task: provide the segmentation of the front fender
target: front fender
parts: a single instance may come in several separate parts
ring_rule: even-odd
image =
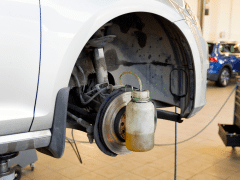
[[[172,22],[183,19],[183,16],[175,9],[170,1],[166,0],[133,0],[129,1],[125,0],[106,0],[102,1],[94,0],[74,0],[70,1],[64,0],[41,0],[42,18],[42,37],[41,60],[40,78],[35,115],[31,130],[32,131],[51,128],[54,110],[55,98],[59,89],[68,86],[69,80],[75,63],[80,53],[93,34],[103,25],[114,18],[127,13],[136,12],[146,12],[158,15]]]

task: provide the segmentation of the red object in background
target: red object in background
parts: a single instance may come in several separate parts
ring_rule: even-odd
[[[217,59],[212,57],[209,57],[209,61],[212,62],[217,62]]]

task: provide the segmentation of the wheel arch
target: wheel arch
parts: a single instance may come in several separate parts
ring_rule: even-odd
[[[93,36],[95,32],[105,24],[113,19],[123,15],[131,13],[142,12],[150,14],[153,14],[166,19],[168,21],[174,24],[174,22],[179,20],[183,18],[177,11],[177,10],[163,3],[156,3],[157,7],[152,8],[154,7],[152,5],[148,7],[148,5],[142,6],[137,6],[136,8],[136,4],[130,3],[132,4],[128,4],[128,8],[124,9],[120,11],[113,8],[110,12],[105,12],[104,10],[100,12],[95,15],[85,23],[74,37],[65,54],[64,55],[62,63],[60,68],[64,69],[68,66],[67,73],[65,69],[64,77],[68,77],[68,80],[70,80],[72,70],[76,62],[78,57],[83,50],[85,46],[89,39]],[[87,31],[83,30],[85,29],[90,29]],[[60,69],[59,74],[60,76],[61,71]],[[58,78],[58,79],[62,79],[63,78]],[[65,81],[65,83],[68,82],[68,81]],[[78,47],[78,49],[75,48]],[[103,14],[105,15],[100,15]],[[84,32],[86,33],[81,33]]]
[[[181,33],[185,44],[189,48],[184,49],[190,54],[192,63],[193,65],[193,54],[197,51],[193,52],[193,47],[188,44],[195,44],[194,36],[190,36],[191,39],[185,37],[188,32],[189,34],[190,28],[186,25],[184,33],[179,25],[180,24],[173,23],[184,19],[179,13],[171,4],[167,4],[160,1],[150,0],[149,3],[139,3],[139,1],[135,0],[128,2],[126,7],[126,2],[125,0],[110,6],[106,7],[94,14],[87,20],[83,23],[74,35],[66,49],[65,48],[64,53],[60,60],[56,70],[51,74],[51,82],[53,83],[52,87],[48,88],[41,88],[39,92],[37,104],[36,109],[36,114],[31,131],[35,131],[39,129],[45,129],[51,127],[53,122],[48,119],[53,119],[55,99],[56,99],[57,93],[61,88],[67,87],[75,64],[79,56],[83,50],[85,45],[95,32],[102,26],[113,19],[122,15],[130,13],[140,12],[144,13],[151,14],[164,19],[174,27],[174,32]],[[47,86],[49,83],[46,82],[47,75],[45,75],[44,80],[40,81],[40,86]],[[191,106],[184,109],[188,111],[184,115],[185,118],[190,112],[192,110],[193,104]],[[194,79],[191,83],[193,83],[192,86],[195,89]],[[194,95],[195,91],[194,89],[191,93]],[[196,43],[194,49],[197,49]],[[47,72],[46,68],[43,73]],[[194,69],[194,65],[191,69]],[[194,97],[191,97],[192,101]],[[43,102],[43,97],[45,99]],[[52,55],[49,57],[52,58]],[[136,3],[138,4],[136,7]]]
[[[177,93],[176,97],[172,90],[168,92],[173,96],[171,100],[169,100],[166,98],[162,101],[164,102],[168,101],[168,103],[174,106],[183,107],[182,112],[182,117],[187,117],[190,113],[194,106],[195,86],[195,66],[193,58],[193,53],[190,45],[188,39],[184,35],[185,32],[182,31],[179,26],[170,20],[171,18],[166,19],[166,15],[162,16],[162,14],[145,11],[135,11],[131,12],[118,14],[118,16],[111,17],[106,20],[98,21],[98,28],[91,31],[90,35],[84,37],[86,43],[92,36],[96,31],[106,23],[117,18],[137,13],[154,16],[158,22],[163,28],[165,32],[170,43],[171,49],[174,57],[180,61],[172,65],[178,69],[185,68],[182,66],[187,66],[187,70],[190,72],[187,72],[188,76],[186,79],[187,83],[186,87],[187,91],[186,93],[188,97],[186,99],[188,100],[181,101],[182,96]],[[160,62],[156,62],[156,66],[165,66],[165,64]],[[112,47],[107,47],[106,54],[106,56]],[[70,67],[74,68],[76,62],[73,61]],[[110,29],[110,35],[113,31],[114,36],[116,31]],[[171,70],[171,75],[164,78],[171,78],[173,74]],[[69,81],[72,75],[68,72]],[[169,86],[170,90],[173,87],[167,83],[165,83]],[[115,76],[117,78],[116,74],[120,74],[116,71]],[[178,103],[176,99],[181,99]],[[185,74],[184,70],[180,73]],[[179,37],[178,41],[176,40],[178,35]],[[159,88],[164,91],[165,88]],[[80,54],[80,56],[83,49],[82,47]],[[122,46],[123,50],[126,46]],[[110,60],[112,55],[110,54]],[[154,60],[151,62],[154,64]],[[170,79],[166,81],[172,81]],[[142,80],[146,82],[148,80]],[[192,89],[190,91],[190,85]],[[191,100],[191,104],[187,104],[190,102]],[[115,42],[115,47],[117,46]],[[120,52],[118,51],[116,54]],[[79,39],[81,38],[76,38]],[[179,90],[174,90],[177,91]]]
[[[220,71],[220,74],[223,68],[227,68],[229,70],[230,76],[231,78],[232,74],[232,68],[230,64],[226,64],[223,66],[222,67]]]

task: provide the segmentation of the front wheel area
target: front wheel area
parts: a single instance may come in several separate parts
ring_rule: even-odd
[[[220,73],[219,76],[219,78],[217,82],[217,85],[221,87],[225,87],[229,84],[230,76],[230,72],[228,68],[223,68]]]
[[[153,148],[157,117],[163,119],[181,122],[181,117],[188,117],[194,107],[195,77],[195,72],[193,68],[193,58],[191,53],[191,48],[181,32],[172,29],[178,29],[170,22],[162,18],[152,14],[144,13],[131,13],[115,18],[104,25],[94,34],[80,54],[73,69],[69,84],[69,96],[67,118],[67,127],[86,132],[90,143],[95,141],[99,149],[105,154],[113,157],[131,153],[132,151],[141,152],[147,151]],[[181,115],[172,112],[160,111],[157,114],[157,108],[173,107],[173,106],[181,108]],[[134,80],[137,76],[138,83]],[[124,74],[126,75],[121,79]]]

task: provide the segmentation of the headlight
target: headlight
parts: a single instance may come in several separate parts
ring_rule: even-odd
[[[190,7],[188,3],[185,4],[185,9],[186,9],[189,15],[193,21],[197,26],[200,32],[202,32],[202,30],[198,19],[194,12],[193,12],[191,7]]]

